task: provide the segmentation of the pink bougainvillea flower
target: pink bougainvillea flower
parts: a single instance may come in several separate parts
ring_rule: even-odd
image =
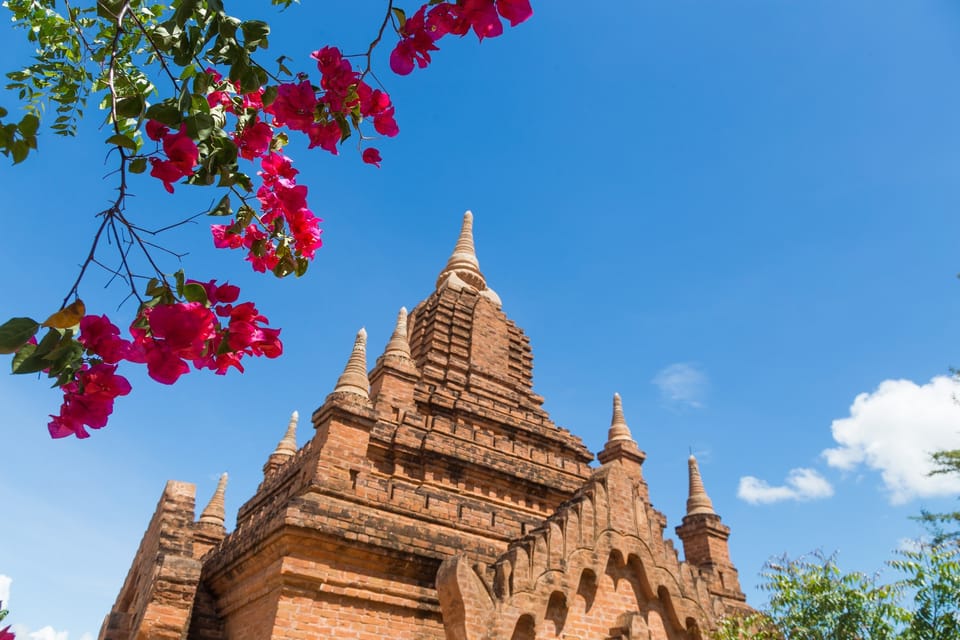
[[[434,5],[427,16],[426,23],[426,32],[434,40],[438,40],[448,34],[462,36],[466,34],[469,29],[469,23],[462,19],[459,5],[445,3]]]
[[[313,52],[310,57],[317,61],[319,71],[323,74],[328,74],[339,68],[340,64],[343,59],[342,52],[336,47],[327,46],[319,50]]]
[[[374,118],[374,127],[377,132],[388,137],[393,137],[399,134],[399,128],[394,117],[394,108],[392,107],[375,115]]]
[[[262,121],[257,121],[256,123],[246,126],[236,134],[235,139],[240,156],[246,159],[252,160],[261,156],[268,151],[273,137],[273,130],[268,124]]]
[[[130,342],[119,337],[120,329],[110,322],[106,315],[100,316],[88,315],[80,320],[80,335],[77,340],[90,352],[98,356],[106,363],[116,363],[131,356],[132,346]]]
[[[213,335],[215,319],[213,312],[199,302],[178,303],[157,305],[145,312],[154,341],[159,338],[173,352],[188,358],[196,357],[203,349],[205,342]],[[148,347],[148,365],[150,356]]]
[[[234,107],[230,94],[225,91],[219,90],[215,90],[207,95],[207,101],[210,108],[212,109],[218,106],[223,106],[226,111],[233,113]]]
[[[147,350],[147,361],[148,375],[157,382],[170,385],[174,384],[180,376],[190,371],[189,367],[185,361],[173,353],[171,349],[161,343]]]
[[[170,193],[174,193],[173,183],[181,179],[184,175],[174,163],[156,158],[150,158],[151,168],[150,175],[159,179],[163,182],[164,188]]]
[[[293,167],[291,159],[278,153],[272,153],[261,159],[261,165],[262,171],[259,173],[267,182],[280,178],[292,179],[300,172]]]
[[[339,150],[337,145],[341,142],[342,135],[342,131],[338,122],[332,120],[326,123],[314,123],[306,132],[310,141],[308,148],[314,148],[318,146],[334,155],[338,155]]]
[[[533,12],[529,0],[497,0],[497,9],[500,15],[505,19],[509,21],[512,27],[517,25],[523,22],[532,16]]]
[[[96,429],[104,427],[113,409],[114,399],[121,395],[127,395],[131,389],[129,382],[121,376],[116,375],[116,365],[100,363],[90,366],[85,364],[83,369],[78,372],[75,380],[62,386],[64,397],[59,416],[51,416],[52,420],[47,425],[52,438],[60,438],[73,435],[79,438],[90,437],[84,426]]]
[[[9,631],[10,627],[11,626],[7,626],[0,630],[0,640],[15,640],[15,634]]]
[[[169,132],[169,128],[158,121],[152,120],[148,120],[145,127],[146,133],[149,138],[156,141],[160,141]]]
[[[503,27],[499,17],[493,0],[465,0],[462,6],[463,17],[471,26],[479,40],[488,37],[496,37],[502,35]]]
[[[275,124],[284,125],[294,130],[305,131],[313,124],[315,117],[315,112],[317,101],[313,88],[308,80],[303,80],[300,84],[286,83],[279,85],[276,100],[265,110],[273,115]]]
[[[379,151],[376,148],[370,147],[363,151],[362,158],[364,163],[372,164],[379,168],[381,165],[382,159]]]
[[[238,233],[230,232],[230,225],[211,225],[211,231],[213,236],[215,248],[227,248],[234,249],[243,246],[243,237]]]
[[[199,156],[199,151],[195,143],[186,132],[183,126],[178,133],[165,136],[163,140],[163,148],[168,158],[169,162],[179,169],[184,176],[188,176],[193,174],[193,168],[196,164]]]

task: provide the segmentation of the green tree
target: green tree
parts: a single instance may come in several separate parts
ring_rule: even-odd
[[[909,599],[912,594],[912,601],[905,628],[899,637],[905,640],[948,640],[960,638],[960,545],[950,539],[937,542],[920,544],[917,549],[900,551],[899,558],[888,563],[906,576],[898,585]]]
[[[742,618],[730,618],[723,621],[715,637],[720,640],[753,638],[757,640],[838,640],[885,640],[897,638],[897,627],[907,615],[898,603],[897,587],[880,583],[877,577],[857,572],[843,574],[833,557],[818,552],[796,559],[783,558],[768,562],[761,575],[764,581],[761,588],[770,594],[769,602],[762,612]]]
[[[835,556],[826,557],[819,553],[793,560],[785,558],[767,563],[762,574],[762,589],[771,594],[768,604],[756,614],[724,619],[713,637],[718,640],[957,640],[960,636],[960,512],[947,513],[923,513],[919,519],[926,525],[930,539],[917,541],[916,548],[897,551],[897,557],[886,564],[901,574],[899,579],[889,583],[880,582],[879,575],[870,576],[857,572],[844,574],[835,562]],[[951,473],[960,474],[960,449],[932,454],[937,467],[933,474]]]
[[[932,533],[934,542],[941,542],[945,540],[960,540],[960,510],[951,512],[935,513],[923,511],[918,519],[925,524]],[[931,457],[936,466],[930,475],[955,474],[960,475],[960,449],[934,452]]]

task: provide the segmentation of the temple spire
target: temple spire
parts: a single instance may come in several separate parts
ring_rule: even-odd
[[[295,454],[297,450],[296,437],[296,432],[299,418],[299,414],[296,410],[292,412],[285,435],[278,444],[272,455],[277,456],[291,456]]]
[[[353,349],[343,372],[339,378],[334,389],[334,393],[340,392],[351,393],[369,400],[369,383],[366,364],[366,343],[367,335],[365,329],[361,328],[357,333]]]
[[[384,352],[384,357],[390,356],[394,356],[411,359],[411,354],[408,340],[407,329],[407,308],[401,307],[397,319],[394,331],[388,343]]]
[[[224,495],[228,477],[228,473],[223,473],[220,478],[216,489],[208,504],[203,511],[198,521],[200,523],[218,525],[224,528],[225,524],[225,508]]]
[[[475,250],[473,236],[473,214],[469,210],[464,214],[460,234],[453,252],[444,268],[438,277],[436,285],[437,291],[448,287],[455,291],[467,288],[471,288],[500,308],[501,304],[499,296],[487,286],[486,280],[480,270]]]
[[[623,413],[621,397],[617,392],[613,397],[613,413],[610,428],[608,432],[608,442],[622,440],[632,441],[633,439]]]
[[[475,251],[473,235],[473,214],[468,210],[464,215],[460,233],[453,252],[438,279],[437,284],[438,288],[453,275],[476,289],[481,290],[486,286],[485,279],[480,271],[479,264]]]
[[[687,501],[687,515],[707,514],[716,515],[712,503],[705,490],[699,470],[697,461],[694,455],[690,455],[688,460],[689,482],[689,493]]]

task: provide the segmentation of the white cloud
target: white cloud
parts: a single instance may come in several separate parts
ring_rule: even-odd
[[[45,626],[37,631],[28,633],[27,637],[33,640],[68,640],[68,632],[64,631],[59,632],[54,630],[52,626]]]
[[[702,407],[708,384],[708,376],[693,363],[674,363],[660,370],[652,379],[652,383],[659,387],[662,397],[671,402],[682,404],[697,408]]]
[[[918,497],[950,496],[960,493],[960,479],[953,475],[928,476],[932,467],[929,456],[933,451],[960,448],[960,386],[951,377],[938,376],[922,386],[908,380],[885,380],[874,392],[858,394],[850,408],[850,416],[832,422],[832,434],[839,447],[823,450],[822,455],[830,466],[849,471],[863,465],[879,472],[892,504],[901,504]]]
[[[804,501],[826,498],[832,496],[834,492],[830,483],[816,470],[808,468],[796,468],[789,472],[784,485],[772,486],[765,481],[752,476],[745,476],[740,479],[737,496],[750,504],[765,504],[789,500]]]
[[[12,578],[4,574],[0,574],[0,603],[4,603],[4,607],[0,607],[1,608],[6,608],[6,606],[9,602],[10,592],[10,587],[12,582]]]

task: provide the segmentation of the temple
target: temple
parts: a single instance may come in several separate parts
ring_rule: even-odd
[[[196,520],[194,485],[168,481],[114,605],[103,623],[101,640],[147,639],[243,640],[340,638],[415,640],[532,640],[540,638],[678,640],[704,640],[724,615],[748,610],[727,545],[729,533],[707,494],[695,458],[688,460],[689,492],[686,514],[676,532],[682,542],[684,561],[664,533],[667,518],[652,506],[642,468],[645,456],[628,427],[619,395],[615,395],[607,443],[595,458],[578,437],[553,423],[533,389],[533,360],[528,337],[503,313],[501,301],[481,273],[473,243],[472,216],[468,211],[453,252],[429,296],[409,313],[401,309],[391,338],[371,369],[367,365],[367,333],[360,328],[341,377],[312,417],[313,437],[301,448],[295,443],[299,417],[295,411],[275,450],[267,456],[259,489],[238,511],[235,530],[225,531],[225,473],[207,507]]]

